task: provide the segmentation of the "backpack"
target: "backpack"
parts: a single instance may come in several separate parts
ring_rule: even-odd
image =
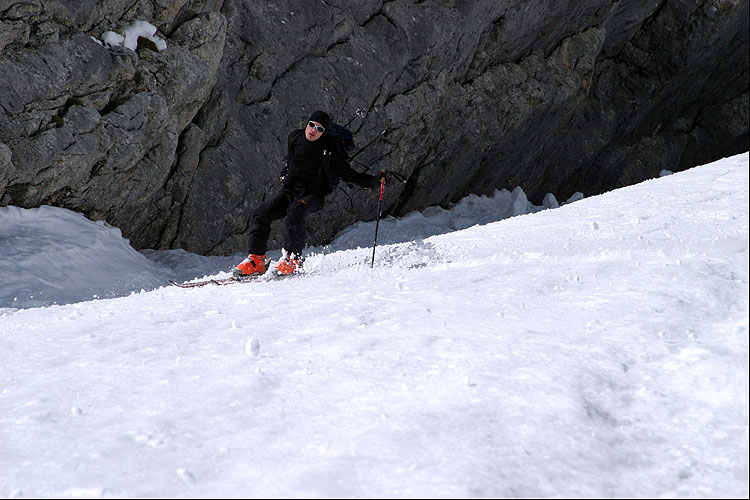
[[[335,154],[344,158],[348,161],[349,159],[349,154],[355,149],[355,145],[352,132],[344,126],[334,122],[329,122],[329,126],[326,130],[332,139],[332,147]]]

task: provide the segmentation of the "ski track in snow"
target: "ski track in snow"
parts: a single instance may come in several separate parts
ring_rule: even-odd
[[[370,269],[371,248],[312,255],[305,263],[307,276],[286,280],[184,290],[170,286],[117,298],[30,309],[0,309],[0,408],[0,495],[14,497],[543,497],[747,497],[748,485],[748,155],[744,155],[545,211],[377,249],[375,269]]]

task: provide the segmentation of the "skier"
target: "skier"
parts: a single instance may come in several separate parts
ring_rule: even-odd
[[[301,266],[301,253],[305,245],[305,216],[323,209],[325,196],[331,193],[340,179],[367,188],[378,187],[381,181],[379,177],[358,172],[350,168],[345,154],[336,147],[332,138],[326,131],[331,121],[329,115],[322,111],[315,111],[311,115],[304,129],[295,129],[288,135],[288,148],[285,167],[280,176],[282,187],[278,194],[258,207],[251,216],[249,238],[249,256],[233,269],[234,277],[262,274],[266,271],[267,242],[273,221],[286,217],[286,246],[281,259],[274,267],[280,275],[298,272]]]

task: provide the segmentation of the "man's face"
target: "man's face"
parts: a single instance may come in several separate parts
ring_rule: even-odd
[[[307,140],[312,141],[318,140],[322,136],[325,129],[320,123],[313,121],[309,121],[306,128],[305,133]]]

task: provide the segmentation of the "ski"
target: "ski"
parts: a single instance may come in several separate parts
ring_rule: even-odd
[[[168,280],[170,284],[182,288],[191,288],[202,287],[208,285],[214,285],[221,286],[230,285],[236,283],[245,283],[261,281],[268,281],[284,279],[301,275],[301,273],[283,274],[277,274],[274,272],[267,272],[264,274],[247,276],[245,277],[232,277],[199,281],[191,281],[180,283],[173,280]]]
[[[259,275],[250,277],[240,278],[233,277],[217,279],[212,279],[200,281],[192,281],[180,283],[169,279],[170,284],[183,288],[195,288],[213,284],[214,285],[222,286],[237,283],[242,283],[256,281],[264,275]]]

